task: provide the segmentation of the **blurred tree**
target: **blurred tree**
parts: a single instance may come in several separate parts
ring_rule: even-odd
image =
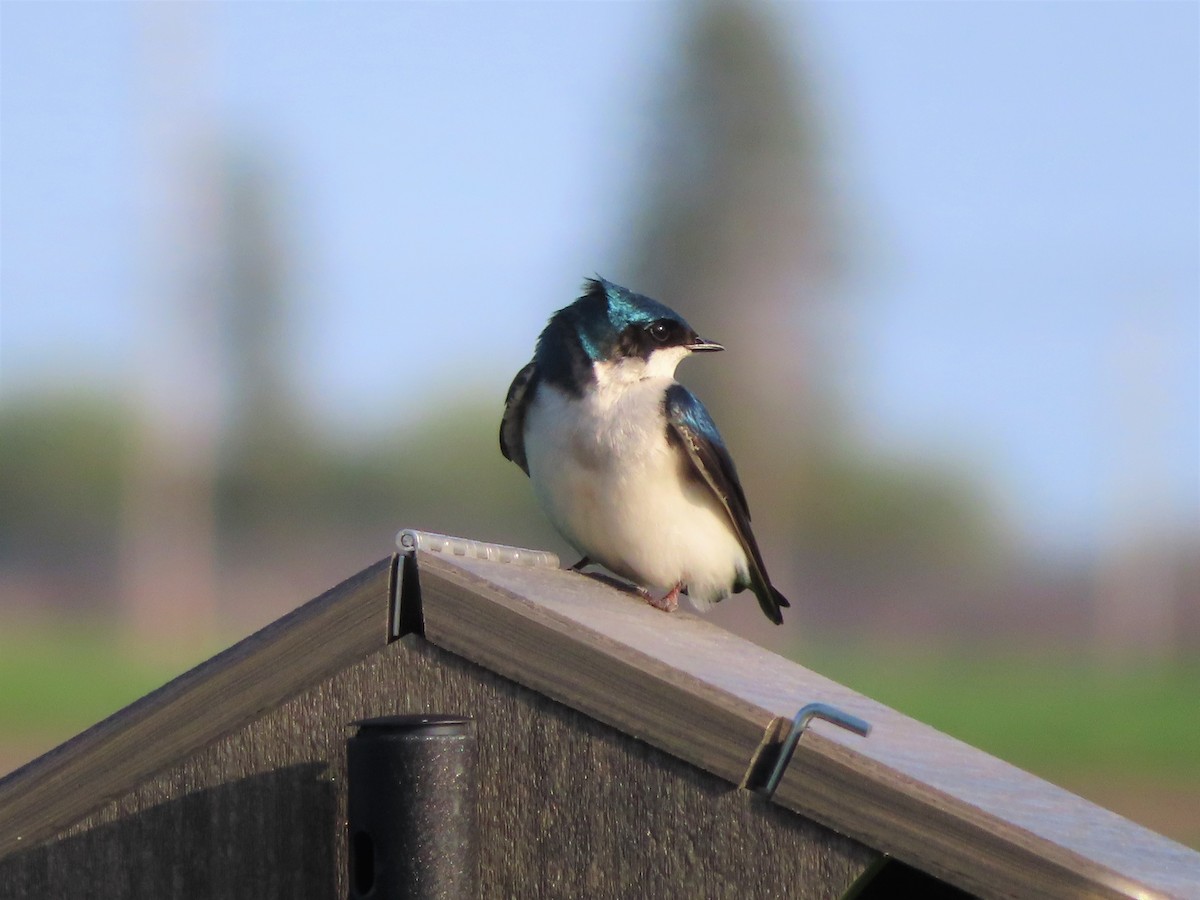
[[[830,409],[816,380],[826,373],[827,342],[820,339],[829,298],[828,283],[835,272],[833,228],[820,171],[815,119],[794,72],[789,49],[767,8],[747,2],[712,2],[685,7],[685,32],[677,69],[668,88],[656,131],[631,253],[634,286],[681,309],[703,335],[726,344],[730,355],[691,364],[683,377],[712,408],[733,448],[762,536],[767,542],[789,543],[798,530],[799,494],[811,471],[817,440],[829,428]],[[769,556],[781,570],[785,556],[778,545]],[[775,578],[787,584],[788,574],[776,570]]]
[[[293,381],[288,352],[295,312],[293,287],[288,283],[292,257],[283,227],[285,202],[274,161],[249,145],[239,144],[225,151],[219,160],[220,209],[217,258],[217,324],[219,364],[224,399],[219,450],[218,522],[222,532],[236,534],[295,513],[295,503],[316,470],[319,451],[289,387]]]
[[[631,285],[680,309],[703,335],[726,344],[729,354],[688,364],[681,377],[710,405],[736,457],[774,577],[787,589],[817,562],[853,566],[868,556],[946,561],[985,544],[990,533],[984,506],[969,484],[938,475],[934,467],[886,466],[857,446],[836,386],[846,322],[834,288],[844,269],[844,234],[826,177],[821,130],[811,93],[797,71],[790,39],[767,5],[746,0],[685,5],[681,52],[656,117],[653,145],[628,250]]]
[[[287,354],[288,334],[294,314],[287,278],[289,256],[282,228],[284,202],[272,173],[278,168],[248,146],[239,146],[225,154],[221,164],[222,218],[220,249],[222,277],[220,327],[227,396],[225,423],[228,447],[236,454],[254,453],[256,448],[270,449],[297,427],[297,416],[290,390]]]
[[[702,366],[690,374],[716,402],[729,407],[760,404],[746,420],[766,414],[774,425],[799,434],[820,415],[825,396],[815,383],[828,375],[828,350],[819,333],[830,304],[830,281],[837,271],[835,219],[822,173],[817,118],[796,74],[789,46],[779,25],[762,4],[738,0],[687,5],[679,66],[666,93],[656,130],[631,252],[634,279],[643,291],[686,307],[701,324],[738,356],[733,378]],[[742,390],[750,380],[772,386],[773,392]],[[786,405],[788,420],[779,423],[779,407]],[[764,393],[786,396],[785,405]]]
[[[0,564],[24,566],[51,565],[60,570],[82,562],[93,565],[102,560],[104,569],[111,578],[122,483],[132,431],[132,415],[110,396],[24,396],[0,406]]]

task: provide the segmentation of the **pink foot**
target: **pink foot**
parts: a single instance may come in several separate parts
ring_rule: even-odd
[[[647,602],[650,605],[657,609],[667,612],[673,612],[677,610],[678,606],[678,598],[683,584],[676,584],[667,595],[661,598],[656,598],[646,589],[639,587],[638,592]]]

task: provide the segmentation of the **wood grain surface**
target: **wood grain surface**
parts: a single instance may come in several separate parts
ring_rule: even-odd
[[[1200,854],[686,613],[663,614],[629,591],[618,591],[597,578],[561,570],[525,569],[423,553],[419,564],[428,638],[645,740],[676,756],[736,783],[760,738],[811,701],[828,703],[869,721],[873,729],[866,739],[819,720],[809,725],[774,800],[956,885],[985,896],[1127,896],[1200,897]]]
[[[111,797],[120,796],[143,779],[208,744],[323,677],[385,645],[392,559],[384,559],[74,738],[0,780],[0,856],[47,836],[74,822]]]
[[[355,719],[403,713],[443,713],[473,716],[478,727],[481,897],[693,900],[697,898],[835,900],[879,858],[876,852],[796,813],[735,788],[730,783],[413,635],[348,665],[202,749],[188,754],[48,840],[0,858],[0,896],[6,897],[323,898],[348,896],[345,818],[345,743]]]
[[[139,864],[150,878],[194,879],[225,896],[239,877],[260,892],[301,896],[344,895],[344,750],[347,724],[364,716],[423,711],[473,715],[480,725],[486,864],[496,896],[758,896],[836,896],[882,851],[980,896],[1200,897],[1200,855],[691,615],[653,610],[634,594],[599,577],[420,552],[418,559],[424,632],[387,645],[391,564],[385,560],[0,782],[0,885],[54,894],[54,871],[91,871],[118,896],[137,896]],[[772,801],[736,789],[754,757],[769,756],[796,710],[819,700],[871,722],[865,739],[818,720],[810,724]],[[164,856],[167,876],[146,855],[148,846]],[[251,864],[276,868],[251,877]]]

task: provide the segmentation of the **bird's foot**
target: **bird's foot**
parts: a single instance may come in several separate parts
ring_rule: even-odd
[[[647,602],[650,605],[657,609],[667,612],[673,612],[677,610],[678,606],[678,598],[683,585],[677,583],[663,598],[657,598],[646,589],[639,587],[638,592]]]

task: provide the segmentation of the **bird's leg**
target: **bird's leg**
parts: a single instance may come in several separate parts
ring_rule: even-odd
[[[585,555],[580,560],[570,567],[570,571],[580,571],[593,562]]]
[[[646,589],[639,587],[638,591],[645,600],[652,606],[665,612],[674,612],[678,607],[678,598],[683,585],[678,583],[662,598],[656,598]]]

